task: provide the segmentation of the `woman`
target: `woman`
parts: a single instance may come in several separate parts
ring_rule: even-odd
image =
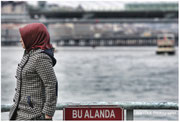
[[[18,65],[16,73],[17,85],[15,89],[16,92],[13,101],[15,102],[10,110],[9,117],[10,120],[52,120],[55,111],[57,100],[57,80],[54,72],[53,67],[56,63],[56,59],[54,58],[52,45],[50,43],[50,37],[46,27],[43,24],[39,23],[32,23],[34,24],[29,24],[24,27],[19,29],[21,37],[20,41],[22,45],[25,50],[24,51],[23,57],[21,61]]]

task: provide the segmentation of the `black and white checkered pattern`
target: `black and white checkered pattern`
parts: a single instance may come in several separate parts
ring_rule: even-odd
[[[43,53],[40,53],[44,50],[38,49],[34,50],[32,50],[28,53],[25,52],[21,61],[18,65],[16,74],[17,82],[17,86],[15,90],[16,92],[13,101],[15,102],[10,110],[9,117],[10,120],[13,120],[15,116],[13,115],[16,115],[16,120],[30,120],[41,115],[41,113],[44,113],[50,116],[53,116],[55,111],[57,100],[57,85],[57,81],[53,67],[52,60],[47,54]]]

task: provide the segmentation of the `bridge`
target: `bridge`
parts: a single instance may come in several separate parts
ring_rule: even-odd
[[[177,18],[171,19],[167,18],[163,19],[154,18],[148,19],[146,18],[142,19],[136,18],[132,19],[134,18],[129,19],[125,18],[117,19],[20,19],[22,20],[16,19],[7,19],[2,17],[1,22],[3,24],[13,23],[16,24],[21,24],[25,23],[23,24],[34,23],[43,23],[47,25],[49,24],[62,23],[75,23],[73,24],[80,23],[94,24],[101,23],[130,23],[128,24],[135,23],[178,23],[178,19]]]
[[[58,46],[90,46],[94,47],[99,46],[156,46],[157,44],[157,38],[156,36],[150,37],[146,37],[128,36],[130,37],[125,36],[124,37],[120,37],[102,38],[62,38],[56,39],[51,42],[55,43]],[[6,41],[1,41],[1,45],[3,46],[10,45],[16,45],[20,43],[19,40],[10,40],[6,39]],[[178,45],[178,36],[176,36],[175,39],[175,45]]]
[[[152,33],[153,29],[148,32],[153,34],[151,34],[141,37],[142,29],[136,36],[128,35],[121,35],[121,32],[114,34],[113,30],[111,37],[103,37],[104,32],[101,30],[99,38],[95,38],[96,34],[95,30],[91,35],[90,25],[96,26],[98,24],[132,24],[136,23],[141,24],[178,24],[178,3],[161,3],[155,4],[157,3],[149,4],[151,3],[145,4],[146,3],[141,4],[135,3],[129,4],[124,5],[126,6],[124,10],[119,10],[119,3],[107,2],[90,2],[85,4],[92,4],[98,8],[104,6],[104,8],[99,10],[93,9],[95,10],[78,9],[80,10],[64,10],[60,8],[55,10],[56,9],[50,9],[46,6],[44,1],[42,1],[39,7],[28,7],[28,14],[26,13],[22,14],[2,13],[1,20],[2,25],[5,24],[12,24],[16,25],[20,24],[37,23],[44,23],[48,27],[54,24],[68,24],[70,23],[76,25],[72,30],[72,28],[64,27],[54,28],[54,31],[51,32],[56,34],[57,38],[51,40],[58,46],[155,46],[157,41],[156,34]],[[2,45],[15,45],[19,43],[19,36],[18,29],[12,29],[2,28]],[[117,7],[104,10],[109,4],[109,3]],[[176,45],[178,45],[178,35],[176,35],[176,31],[172,33],[175,34]],[[47,7],[42,7],[41,5],[45,6]],[[84,24],[85,26],[80,26]],[[112,36],[113,34],[116,36]],[[55,37],[54,35],[51,37]]]

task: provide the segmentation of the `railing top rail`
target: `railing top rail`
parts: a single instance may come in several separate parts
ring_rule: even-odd
[[[165,19],[138,19],[134,18],[128,19],[97,19],[99,20],[95,19],[87,19],[89,20],[84,19],[80,19],[76,20],[70,19],[42,19],[39,20],[35,19],[19,19],[21,20],[15,19],[10,19],[4,18],[2,15],[1,18],[2,16],[1,23],[33,23],[40,22],[48,24],[53,23],[90,23],[94,24],[99,23],[178,23],[178,19],[177,18]]]
[[[165,109],[174,110],[178,110],[178,108],[179,108],[177,103],[173,102],[67,102],[63,103],[58,103],[56,107],[56,110],[63,110],[63,108],[72,106],[79,107],[86,105],[89,106],[93,105],[94,106],[105,106],[110,105],[118,107],[121,107],[125,109]],[[11,105],[1,105],[1,112],[8,112],[10,109]]]

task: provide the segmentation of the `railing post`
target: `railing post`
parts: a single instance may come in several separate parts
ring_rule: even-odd
[[[133,109],[127,109],[126,112],[126,120],[133,120]]]

